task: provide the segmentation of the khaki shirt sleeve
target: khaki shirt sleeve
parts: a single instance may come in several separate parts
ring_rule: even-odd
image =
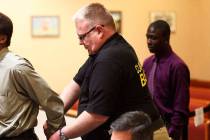
[[[26,63],[26,64],[17,65],[13,72],[14,77],[16,86],[19,91],[26,96],[30,97],[35,103],[40,105],[42,107],[46,114],[47,118],[48,129],[46,132],[46,134],[48,138],[57,130],[65,125],[64,110],[64,106],[62,101],[59,97],[58,94],[53,91],[44,80],[45,79],[42,79],[38,73],[37,74],[31,64]]]

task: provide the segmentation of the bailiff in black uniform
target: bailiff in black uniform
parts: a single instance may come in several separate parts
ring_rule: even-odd
[[[109,11],[100,3],[91,3],[79,9],[74,15],[74,19],[77,35],[79,40],[79,44],[84,46],[89,55],[86,61],[72,80],[64,89],[60,96],[64,103],[65,112],[79,99],[78,117],[71,124],[64,127],[51,136],[51,140],[56,140],[65,138],[69,139],[78,137],[82,137],[82,140],[110,140],[110,136],[109,132],[111,122],[115,120],[120,114],[130,111],[140,110],[148,114],[153,121],[159,120],[159,115],[151,99],[147,86],[147,80],[144,72],[139,62],[135,51],[123,37],[117,33],[113,18]],[[155,128],[159,128],[162,126],[158,126]]]
[[[95,140],[98,138],[105,140],[111,139],[108,133],[110,124],[114,119],[123,113],[129,111],[140,110],[145,112],[151,116],[152,120],[159,118],[159,115],[155,108],[148,91],[146,84],[147,81],[143,70],[139,62],[135,52],[133,48],[128,44],[124,38],[117,33],[115,33],[111,38],[107,40],[98,53],[90,56],[74,78],[74,79],[81,87],[81,93],[79,105],[79,113],[85,110],[88,112],[110,116],[109,120],[101,126],[97,128],[93,131],[82,137],[84,138],[82,139]]]

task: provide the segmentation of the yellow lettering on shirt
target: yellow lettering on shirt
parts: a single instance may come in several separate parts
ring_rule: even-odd
[[[140,64],[140,63],[136,64],[135,67],[136,71],[139,76],[141,83],[142,87],[146,86],[147,81],[146,76],[142,67]]]

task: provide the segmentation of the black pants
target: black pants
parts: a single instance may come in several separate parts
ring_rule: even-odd
[[[184,126],[182,136],[182,140],[188,140],[188,121],[187,124]]]
[[[0,140],[38,140],[38,138],[34,132],[34,129],[30,129],[26,131],[17,136],[9,137],[1,137]]]

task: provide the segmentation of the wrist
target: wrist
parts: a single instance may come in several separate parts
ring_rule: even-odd
[[[68,140],[68,138],[67,138],[62,130],[62,129],[63,128],[59,129],[59,132],[60,140]]]

